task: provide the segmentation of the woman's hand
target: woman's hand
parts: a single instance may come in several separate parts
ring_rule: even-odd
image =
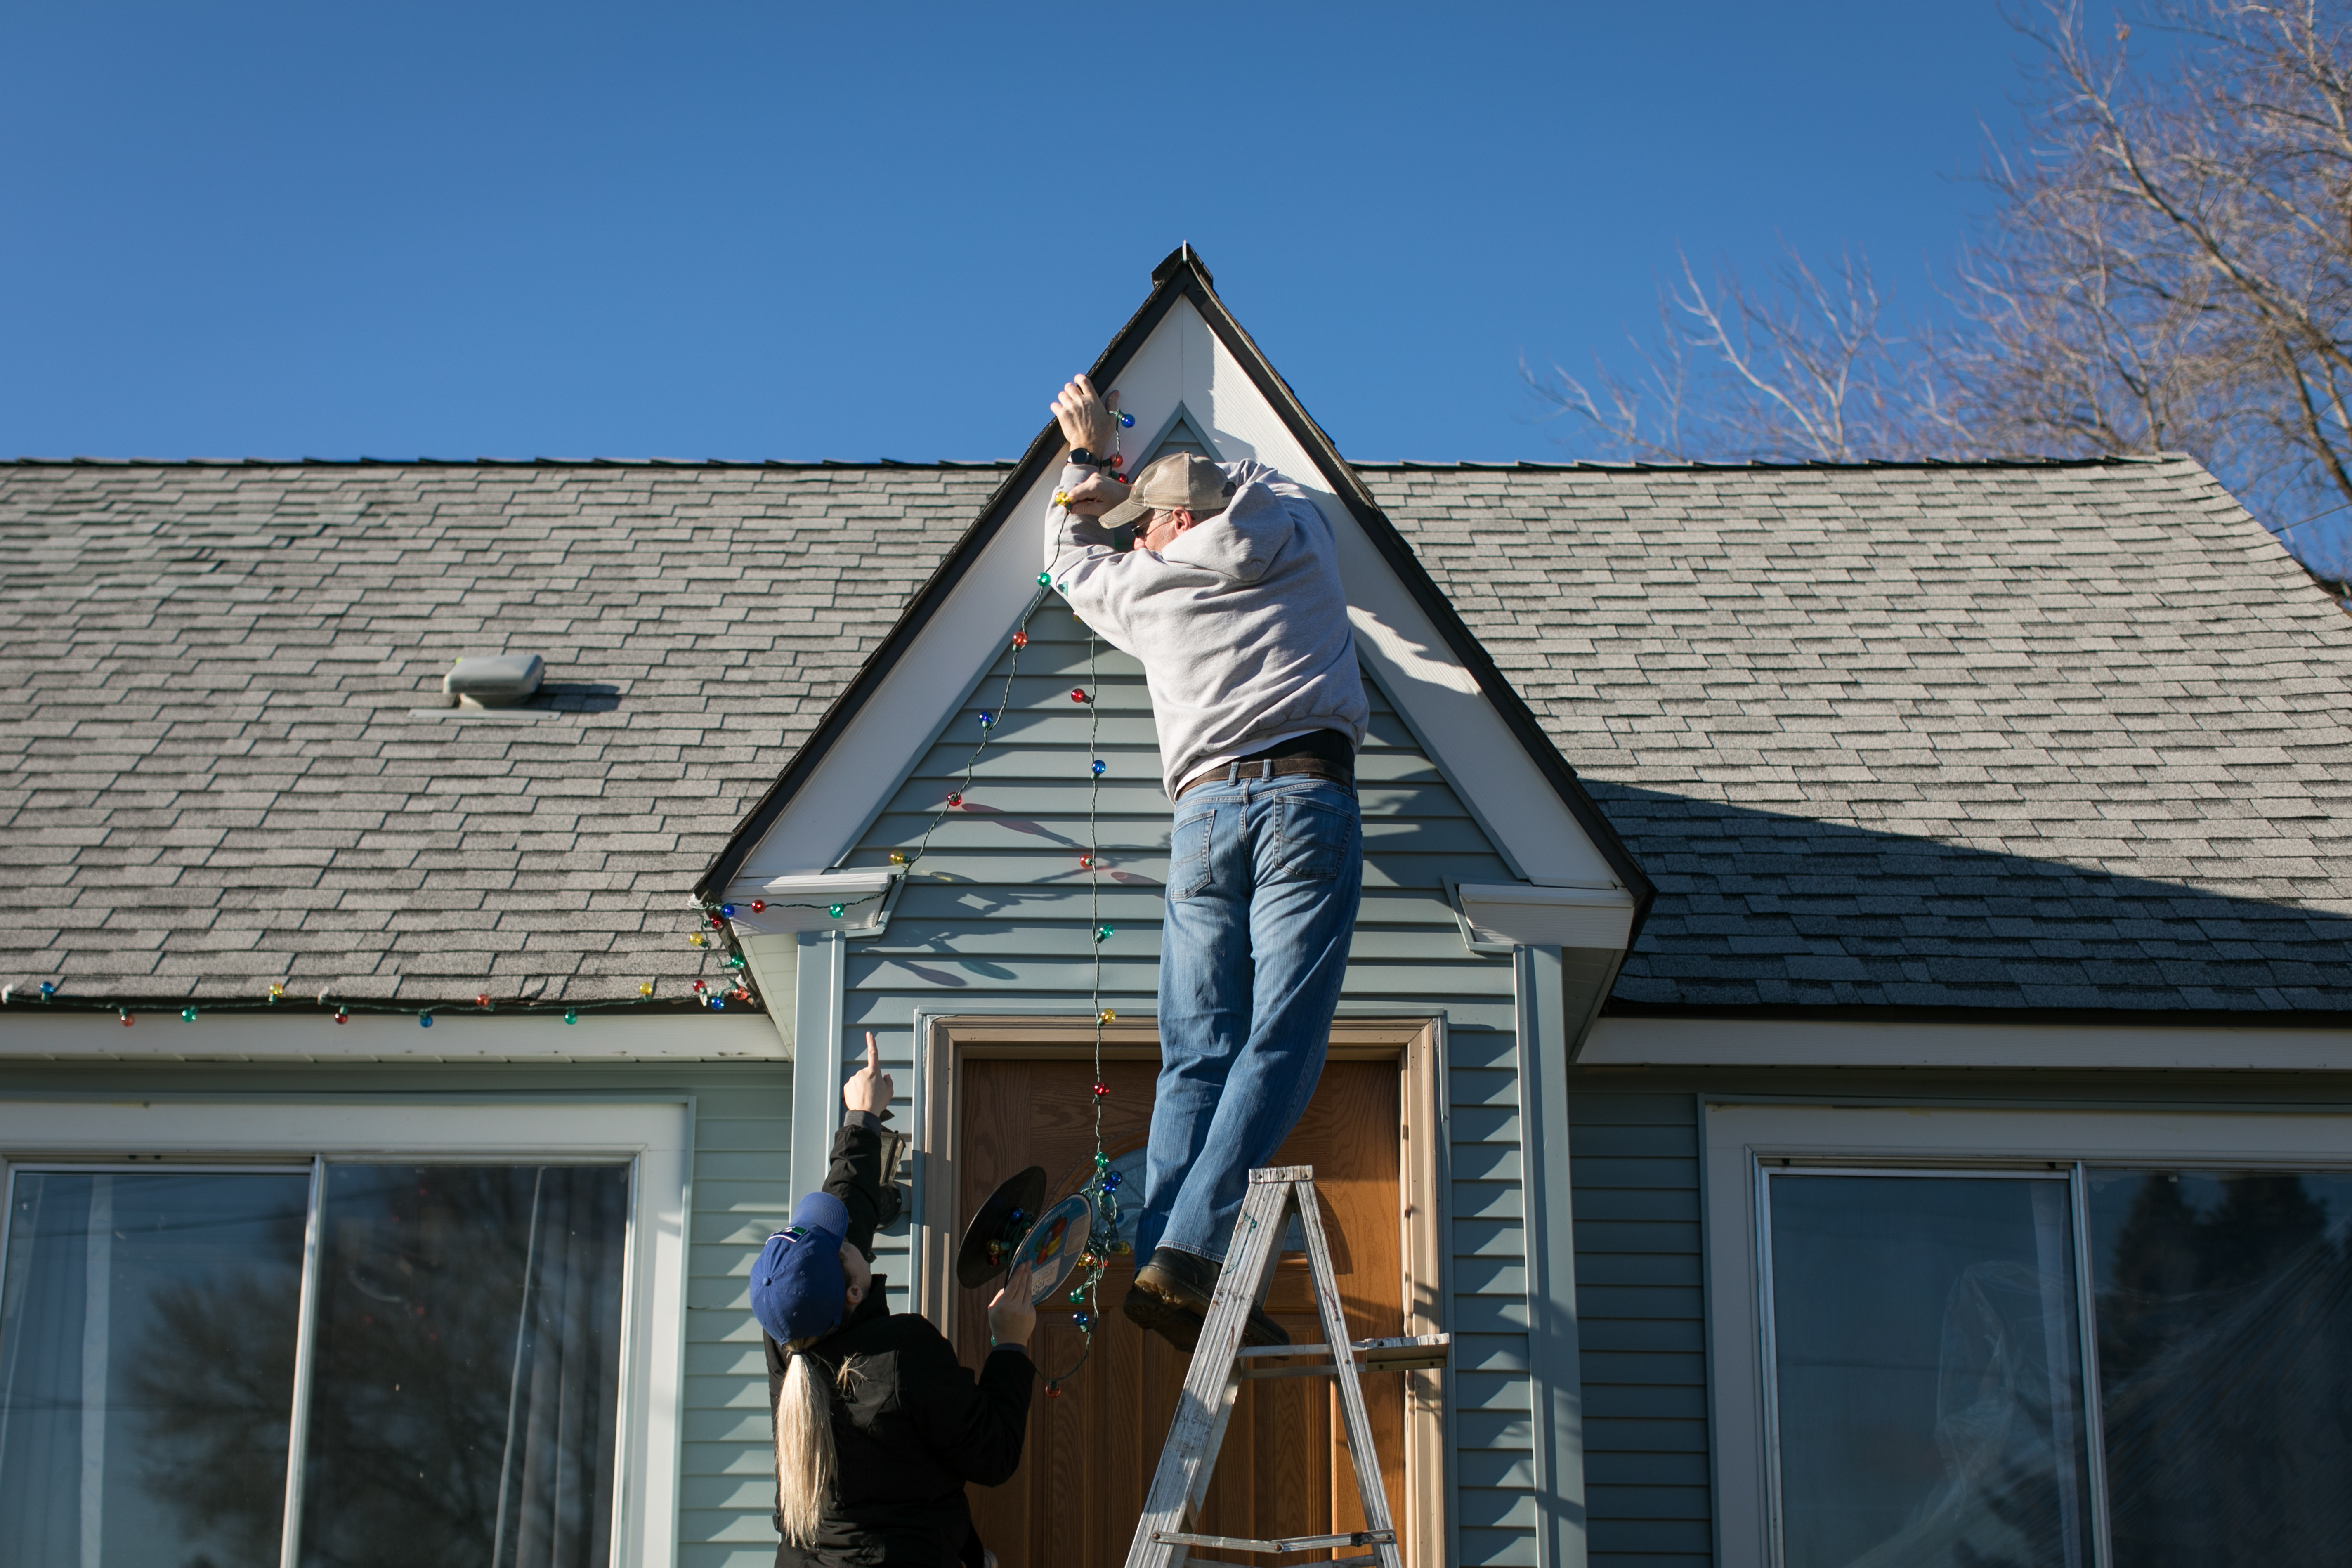
[[[866,1111],[879,1117],[886,1113],[893,1097],[894,1086],[891,1077],[880,1070],[877,1036],[870,1030],[866,1032],[866,1058],[865,1066],[851,1077],[844,1086],[843,1098],[845,1110],[852,1111]]]
[[[1073,447],[1084,447],[1100,456],[1110,442],[1114,421],[1108,409],[1083,374],[1066,384],[1051,406],[1066,443]]]
[[[989,1327],[997,1345],[1016,1344],[1025,1349],[1035,1327],[1036,1314],[1032,1300],[1032,1267],[1025,1263],[1013,1269],[989,1306],[988,1314]]]

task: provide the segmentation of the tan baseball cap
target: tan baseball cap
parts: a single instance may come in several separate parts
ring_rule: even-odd
[[[1104,527],[1116,527],[1138,521],[1152,510],[1188,509],[1198,520],[1223,510],[1234,488],[1216,464],[1194,453],[1174,453],[1150,463],[1138,473],[1128,500],[1104,512],[1098,521]]]

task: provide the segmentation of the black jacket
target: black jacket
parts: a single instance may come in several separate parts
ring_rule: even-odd
[[[840,1328],[805,1352],[832,1400],[836,1479],[816,1544],[805,1551],[784,1542],[779,1549],[778,1568],[940,1568],[981,1558],[963,1488],[968,1481],[994,1487],[1013,1477],[1020,1463],[1035,1369],[1024,1351],[1008,1345],[990,1353],[977,1377],[961,1364],[950,1343],[920,1315],[888,1313],[882,1278],[877,1275],[865,1301]],[[878,1132],[869,1118],[857,1117],[836,1134],[824,1190],[841,1199],[850,1215],[849,1240],[869,1253],[881,1204]],[[763,1333],[772,1413],[790,1359],[780,1345]],[[845,1361],[852,1367],[845,1395],[835,1379]]]

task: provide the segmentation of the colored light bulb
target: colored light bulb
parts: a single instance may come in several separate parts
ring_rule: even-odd
[[[763,900],[754,899],[751,906],[752,912],[757,913],[764,911],[766,905]]]
[[[894,865],[903,865],[907,864],[906,857],[902,852],[891,851],[889,858],[890,863]]]
[[[333,1022],[339,1025],[348,1023],[349,1014],[341,1007],[338,1006],[333,1015]]]
[[[1104,1153],[1097,1152],[1094,1156],[1094,1163],[1097,1170],[1107,1170],[1109,1164],[1108,1157]]]
[[[698,948],[706,947],[708,941],[707,937],[698,931],[689,934],[688,941],[690,945]]]
[[[53,997],[58,988],[54,982],[45,980],[40,983],[39,988],[41,996],[45,1001]]]
[[[729,903],[721,905],[719,911],[721,917],[730,919],[734,917],[736,910],[734,904]]]
[[[691,987],[698,994],[707,990],[707,983],[698,978],[693,984]]]
[[[1098,927],[1095,936],[1097,942],[1108,940],[1114,934],[1114,928],[1108,925]]]
[[[1100,759],[1095,759],[1090,765],[1090,770],[1093,775],[1099,777],[1107,773],[1107,763]]]
[[[829,906],[829,914],[832,918],[838,919],[842,917],[845,907],[837,902]]]
[[[962,797],[960,793],[951,793],[947,800],[947,805],[950,807],[958,807],[961,805]]]
[[[1066,508],[1070,503],[1072,498],[1067,491],[1058,490],[1054,495],[1054,505],[1062,508]]]
[[[1097,1100],[1107,1099],[1110,1091],[1105,1084],[1097,1082],[1092,1086],[1092,1093]]]
[[[428,1028],[433,1026],[434,1021],[432,1015],[428,1012],[419,1014],[419,1023],[421,1027]]]
[[[654,994],[655,986],[653,982],[648,981],[640,983],[637,988],[639,994],[643,997],[649,997]]]
[[[1087,1313],[1082,1312],[1072,1313],[1072,1320],[1075,1326],[1082,1331],[1089,1329],[1091,1321]]]
[[[194,1022],[197,1016],[197,1008],[193,1005],[186,1005],[182,1011],[181,1015],[184,1022]]]
[[[1062,1395],[1062,1391],[1058,1384],[1049,1383],[1045,1389],[1045,1394],[1050,1399],[1059,1399]]]
[[[725,1001],[721,995],[713,994],[709,999],[709,1005],[711,1010],[724,1010]]]
[[[1091,869],[1095,864],[1093,856],[1089,855],[1081,857],[1078,863],[1081,869]]]
[[[714,929],[722,929],[724,922],[722,917],[718,913],[714,912],[709,915],[709,924]]]
[[[1104,1009],[1099,1014],[1099,1019],[1102,1023],[1108,1024],[1116,1021],[1118,1016],[1115,1010]]]
[[[1025,630],[1014,632],[1012,638],[1012,644],[1016,648],[1024,648],[1027,646],[1029,639]]]
[[[272,1004],[281,999],[284,994],[284,985],[280,983],[272,983],[268,988],[268,997]]]
[[[128,1009],[118,1009],[120,1022],[125,1026],[131,1026],[134,1021],[133,1016]]]
[[[1123,1238],[1114,1239],[1110,1245],[1112,1252],[1117,1255],[1127,1255],[1132,1251],[1131,1243]]]
[[[578,1015],[576,1009],[567,1008],[563,1016],[563,1021],[567,1026],[578,1023]]]
[[[474,1003],[478,1008],[488,1009],[491,1005],[490,998],[487,993],[478,994]]]
[[[983,729],[992,727],[995,721],[994,716],[990,712],[983,710],[978,716],[980,723]]]
[[[1051,581],[1050,574],[1046,572],[1039,572],[1036,580],[1040,586],[1048,586]]]
[[[1132,428],[1135,423],[1135,419],[1132,414],[1122,412],[1118,414],[1118,419],[1121,428]]]
[[[1123,1181],[1122,1173],[1116,1171],[1110,1171],[1103,1178],[1103,1186],[1106,1192],[1115,1192]]]
[[[1082,1303],[1085,1299],[1085,1291],[1083,1288],[1070,1291],[1067,1299],[1073,1303]]]
[[[1071,700],[1076,703],[1087,703],[1089,700],[1084,689],[1073,689],[1070,694]]]

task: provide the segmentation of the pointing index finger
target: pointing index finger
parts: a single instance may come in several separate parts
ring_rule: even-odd
[[[869,1072],[879,1072],[878,1054],[878,1046],[876,1035],[873,1031],[867,1030],[865,1037],[866,1048],[866,1068]]]

